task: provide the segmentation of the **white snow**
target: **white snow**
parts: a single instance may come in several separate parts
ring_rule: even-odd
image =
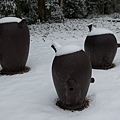
[[[103,28],[98,28],[92,27],[92,29],[89,33],[88,36],[92,36],[106,34],[113,34],[113,32],[111,30]]]
[[[56,52],[56,56],[59,56],[69,54],[80,51],[81,50],[80,46],[76,45],[67,45],[62,47]]]
[[[115,33],[118,39],[118,42],[120,42],[120,22],[109,22],[102,19],[104,18],[95,18],[97,19],[92,19],[70,20],[66,20],[64,24],[60,23],[54,24],[48,24],[48,23],[37,25],[33,25],[29,26],[30,30],[31,40],[29,57],[27,62],[27,66],[31,67],[31,71],[27,73],[19,75],[7,76],[0,76],[0,120],[120,120],[120,61],[120,49],[118,49],[116,56],[114,60],[116,67],[108,70],[98,70],[92,69],[92,75],[95,79],[95,83],[91,84],[90,85],[87,95],[88,100],[89,99],[90,103],[89,107],[82,111],[78,111],[72,112],[67,110],[63,110],[56,106],[56,101],[58,97],[53,83],[51,71],[52,62],[55,56],[55,52],[51,49],[51,44],[56,41],[62,46],[70,45],[74,44],[80,46],[80,48],[84,48],[84,42],[88,32],[87,24],[91,22],[97,27],[109,29]]]
[[[60,56],[69,54],[80,51],[81,50],[80,46],[76,45],[70,45],[60,46],[58,43],[54,42],[53,44],[55,47],[57,51],[56,52],[56,56]]]
[[[0,19],[0,23],[6,23],[17,22],[17,23],[21,22],[22,19],[15,17],[5,17]]]

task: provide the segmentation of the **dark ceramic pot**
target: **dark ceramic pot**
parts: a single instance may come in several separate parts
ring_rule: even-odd
[[[58,51],[56,49],[56,48],[53,44],[52,46],[53,48],[56,52],[56,55],[53,61],[52,66],[52,74],[54,83],[59,99],[58,103],[57,101],[58,106],[64,109],[73,110],[79,110],[84,108],[85,104],[85,98],[89,88],[90,82],[94,82],[94,81],[93,77],[91,80],[91,74],[92,70],[91,68],[91,64],[87,55],[83,50],[72,51],[72,53],[67,53],[60,55],[61,52],[59,52],[60,51],[68,50],[69,48],[69,47],[71,48],[72,46],[67,46],[67,49],[62,48],[62,47],[58,49]],[[57,52],[59,53],[57,55]]]
[[[0,58],[2,69],[3,67],[2,74],[13,74],[11,73],[22,71],[25,67],[28,56],[29,50],[29,46],[30,40],[29,31],[25,20],[20,20],[22,19],[11,17],[7,17],[9,18],[4,18],[0,19]],[[9,21],[9,20],[13,19],[13,22]],[[1,21],[6,21],[2,23]]]
[[[113,65],[112,63],[116,54],[117,48],[118,47],[120,46],[117,43],[116,37],[114,35],[111,31],[106,29],[100,28],[95,28],[91,26],[93,25],[90,25],[89,28],[90,32],[88,36],[86,38],[84,45],[85,50],[90,58],[92,64],[92,68],[97,69],[108,69],[114,66]]]

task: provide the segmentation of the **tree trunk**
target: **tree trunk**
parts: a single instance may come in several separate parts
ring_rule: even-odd
[[[60,7],[63,7],[63,0],[59,0],[59,3]]]
[[[16,13],[16,17],[22,18],[21,17],[21,12],[20,1],[19,0],[15,0],[15,1],[17,8]]]
[[[38,0],[38,4],[39,12],[40,21],[43,22],[47,21],[46,20],[45,7],[45,0]]]

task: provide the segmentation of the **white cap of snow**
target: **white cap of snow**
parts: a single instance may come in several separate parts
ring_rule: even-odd
[[[6,23],[17,22],[18,23],[22,21],[22,19],[15,17],[5,17],[0,19],[0,23]]]
[[[62,46],[56,42],[53,42],[52,44],[52,48],[55,50],[56,54],[56,56],[60,56],[69,54],[77,52],[81,50],[80,46],[76,45],[68,45]]]
[[[76,45],[68,45],[64,46],[58,49],[56,53],[56,56],[59,56],[73,53],[81,50],[80,46]]]
[[[92,30],[89,32],[88,36],[92,36],[106,34],[113,34],[113,32],[108,29],[102,28],[96,28],[92,26]]]

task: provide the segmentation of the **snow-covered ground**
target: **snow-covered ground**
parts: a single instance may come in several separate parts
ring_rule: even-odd
[[[115,33],[119,43],[120,41],[120,22],[107,21],[107,17],[103,18],[88,19],[76,20],[65,20],[64,24],[61,23],[33,25],[29,26],[30,30],[31,40],[29,57],[26,65],[32,69],[28,73],[10,76],[0,76],[0,120],[120,120],[120,49],[118,49],[116,56],[114,60],[116,67],[108,70],[92,70],[92,75],[95,79],[95,83],[90,85],[87,97],[90,101],[90,106],[82,111],[77,111],[73,112],[66,110],[61,109],[55,105],[58,97],[55,90],[53,83],[51,72],[51,67],[53,59],[55,54],[51,47],[52,42],[57,42],[63,46],[64,45],[72,44],[79,45],[84,50],[84,42],[88,32],[87,24],[92,23],[97,27],[103,27],[109,29],[114,33]]]

